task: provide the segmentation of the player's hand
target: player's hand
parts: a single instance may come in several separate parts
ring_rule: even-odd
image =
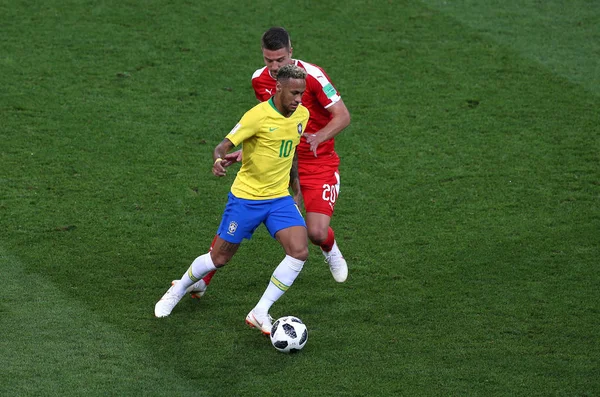
[[[222,162],[223,167],[227,167],[235,163],[243,161],[242,160],[242,149],[237,151],[225,154],[224,158]]]
[[[317,157],[317,150],[318,146],[322,141],[320,138],[319,134],[308,133],[304,133],[303,135],[310,146],[310,150],[313,152],[315,157]]]
[[[223,163],[227,160],[220,159],[217,159],[214,163],[212,168],[212,172],[215,176],[222,177],[226,175],[226,171],[224,165],[223,167]]]
[[[225,154],[224,158],[220,161],[219,162],[223,169],[233,164],[241,161],[242,159],[242,151],[241,150],[234,152]],[[222,175],[218,175],[213,169],[213,173],[218,176],[224,176]]]

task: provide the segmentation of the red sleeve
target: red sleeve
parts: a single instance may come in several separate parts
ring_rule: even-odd
[[[329,77],[321,67],[301,61],[298,61],[299,65],[305,68],[307,72],[307,91],[310,91],[315,100],[314,106],[317,102],[322,108],[327,108],[341,99],[340,95],[336,88],[333,85]]]
[[[275,92],[276,81],[270,76],[268,71],[265,67],[256,71],[252,78],[252,86],[254,90],[255,95],[259,102],[263,102],[271,98],[271,97]]]
[[[252,85],[255,95],[259,102],[263,102],[259,94],[258,82],[257,84],[258,79],[252,79]]]
[[[339,95],[333,86],[329,81],[328,86],[324,87],[317,79],[312,76],[307,76],[307,83],[311,92],[314,93],[315,96],[320,105],[324,108],[328,107],[339,100]],[[329,97],[324,89],[329,89],[330,96]],[[331,95],[332,91],[335,94]]]

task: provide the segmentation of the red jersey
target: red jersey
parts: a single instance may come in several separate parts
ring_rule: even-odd
[[[317,132],[331,120],[332,114],[326,109],[342,99],[323,69],[318,66],[299,60],[294,60],[294,64],[306,70],[307,74],[306,81],[306,89],[302,98],[302,105],[309,109],[310,117],[305,132],[310,133]],[[335,152],[333,138],[319,144],[316,158],[310,150],[310,146],[306,143],[306,139],[302,136],[301,141],[296,150],[301,164],[308,161],[315,162],[326,162],[337,167],[339,163],[339,158]],[[258,100],[262,102],[266,101],[275,93],[276,81],[270,74],[266,66],[254,71],[252,78],[252,85]]]

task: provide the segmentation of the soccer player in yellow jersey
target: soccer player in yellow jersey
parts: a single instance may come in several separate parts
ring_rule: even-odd
[[[273,97],[249,110],[213,152],[214,161],[212,171],[214,175],[221,177],[226,175],[226,169],[232,162],[225,159],[225,155],[233,148],[243,143],[242,165],[233,183],[212,250],[196,258],[180,280],[176,280],[155,306],[155,317],[167,317],[190,287],[211,271],[223,266],[232,258],[244,238],[249,239],[260,224],[264,223],[269,232],[282,246],[286,255],[273,273],[267,288],[258,303],[247,315],[245,323],[260,330],[265,334],[269,334],[272,326],[269,310],[292,284],[300,272],[308,256],[308,239],[305,221],[289,192],[290,174],[296,178],[295,151],[308,122],[309,112],[300,102],[306,87],[306,71],[294,65],[289,65],[280,69],[277,77],[276,92]]]

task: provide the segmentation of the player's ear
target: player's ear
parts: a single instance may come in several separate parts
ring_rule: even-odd
[[[279,92],[281,91],[281,83],[282,82],[278,81],[276,83],[276,91]]]

